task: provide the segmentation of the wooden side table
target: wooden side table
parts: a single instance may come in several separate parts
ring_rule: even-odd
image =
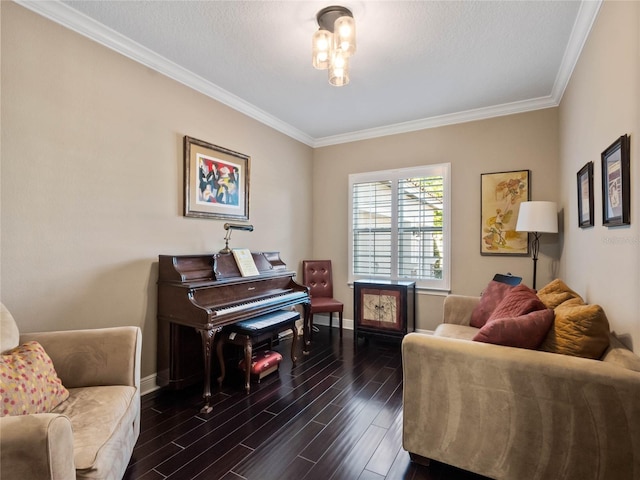
[[[415,331],[415,281],[356,280],[354,284],[354,344],[357,344],[359,337],[378,337],[388,339],[401,339],[410,331]]]

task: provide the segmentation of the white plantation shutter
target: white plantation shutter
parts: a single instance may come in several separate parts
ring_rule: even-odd
[[[350,197],[350,235],[349,256],[351,265],[349,281],[364,278],[373,278],[397,280],[415,280],[418,287],[448,290],[450,285],[449,238],[448,232],[449,216],[449,163],[406,169],[349,175]]]

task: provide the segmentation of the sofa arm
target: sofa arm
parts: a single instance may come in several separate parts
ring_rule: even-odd
[[[64,386],[68,388],[105,385],[126,385],[140,388],[141,334],[139,327],[114,327],[109,328],[21,334],[20,342],[37,340],[51,358],[56,371]]]
[[[402,345],[403,375],[404,448],[410,452],[497,479],[510,478],[545,479],[636,478],[640,469],[640,381],[640,373],[601,361],[414,333],[404,336]]]
[[[30,415],[0,417],[0,478],[13,479],[34,479],[75,480],[76,476],[73,447],[73,436],[71,422],[66,416],[55,414],[34,414]]]
[[[443,323],[451,323],[469,326],[472,313],[475,307],[480,302],[480,297],[473,296],[455,295],[452,294],[445,297],[443,308]]]

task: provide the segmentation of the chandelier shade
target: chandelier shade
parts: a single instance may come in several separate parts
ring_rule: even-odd
[[[342,6],[330,6],[319,11],[316,16],[319,30],[315,32],[312,38],[312,66],[317,69],[328,69],[330,85],[341,86],[349,84],[349,58],[356,52],[355,29],[355,23],[351,11]]]

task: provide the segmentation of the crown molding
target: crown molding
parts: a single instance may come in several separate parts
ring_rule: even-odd
[[[406,122],[344,134],[319,138],[313,142],[312,147],[315,148],[375,138],[380,137],[457,124],[526,112],[555,107],[559,104],[550,96],[529,100],[510,103],[449,114],[422,119],[414,121]]]
[[[559,106],[561,101],[590,32],[601,7],[603,0],[590,0],[582,2],[567,45],[563,57],[552,91],[552,97]]]
[[[141,45],[57,0],[53,1],[29,0],[14,0],[20,5],[44,17],[94,41],[136,62],[146,66],[233,109],[250,117],[292,138],[310,146],[314,143],[312,137],[214,84],[163,57]]]
[[[550,96],[427,118],[343,134],[318,138],[314,138],[227,91],[165,58],[57,0],[46,1],[38,0],[14,0],[20,5],[30,10],[158,72],[284,134],[313,148],[333,145],[473,121],[554,107],[559,105],[603,0],[586,0],[582,2]]]

